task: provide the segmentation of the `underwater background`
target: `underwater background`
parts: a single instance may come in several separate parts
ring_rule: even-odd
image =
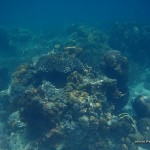
[[[149,0],[131,0],[133,1],[127,0],[121,0],[123,1],[117,0],[113,1],[109,0],[93,0],[92,2],[89,0],[71,0],[73,1],[67,0],[43,0],[45,1],[37,0],[12,0],[14,1],[6,0],[1,0],[0,4],[0,17],[1,25],[8,26],[13,26],[17,25],[30,27],[35,28],[41,27],[42,28],[50,27],[54,26],[62,28],[62,25],[66,24],[77,23],[86,23],[95,25],[110,23],[117,21],[137,21],[143,23],[150,22],[149,15],[150,12],[149,7]]]
[[[150,4],[149,0],[92,0],[54,0],[0,0],[0,150],[150,150]]]

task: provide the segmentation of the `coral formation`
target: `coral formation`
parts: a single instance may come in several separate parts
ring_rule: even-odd
[[[106,74],[109,78],[115,79],[117,80],[116,84],[116,88],[112,87],[111,90],[114,90],[113,95],[115,95],[115,97],[110,94],[110,91],[108,94],[112,102],[113,100],[116,106],[121,108],[122,107],[127,103],[129,95],[128,88],[128,84],[127,86],[128,80],[128,61],[126,57],[121,56],[121,53],[119,51],[113,50],[109,50],[111,51],[107,51],[104,55],[104,70]]]
[[[51,54],[44,55],[40,57],[35,61],[33,63],[35,66],[36,71],[38,75],[38,78],[40,78],[51,81],[54,85],[58,87],[62,87],[66,84],[67,76],[72,72],[76,70],[80,72],[84,72],[84,66],[82,62],[77,58],[73,56],[66,55],[65,53],[49,53]]]
[[[117,22],[112,28],[110,35],[109,42],[110,47],[114,48],[112,49],[117,49],[121,50],[124,54],[129,54],[128,57],[130,58],[139,64],[140,64],[144,65],[148,60],[150,55],[149,51],[150,45],[150,26],[148,25],[140,25],[135,22]]]
[[[121,115],[120,113],[117,119],[117,124],[116,122],[112,122],[114,123],[113,130],[117,131],[118,134],[124,136],[131,134],[135,134],[137,130],[136,127],[136,125],[132,117],[125,113],[122,113]]]
[[[22,29],[17,29],[10,32],[8,36],[18,49],[19,61],[27,60],[17,68],[12,75],[8,89],[4,90],[0,92],[0,125],[0,148],[6,149],[17,150],[24,149],[29,150],[34,149],[45,150],[49,149],[54,150],[107,150],[136,150],[142,148],[150,148],[147,146],[136,144],[136,140],[143,140],[149,137],[149,96],[138,96],[133,102],[133,108],[131,108],[132,114],[124,108],[130,106],[131,101],[129,97],[128,78],[129,78],[128,59],[124,55],[122,44],[119,50],[113,50],[110,47],[113,33],[109,36],[98,29],[82,25],[70,25],[66,31],[65,36],[61,37],[57,37],[52,34],[42,32],[34,34],[30,30]],[[131,34],[124,32],[125,35],[120,39],[115,37],[114,41],[122,40],[128,44],[131,35],[138,37],[141,31],[138,26],[132,26]],[[126,26],[118,28],[117,34],[121,36],[120,30],[126,30]],[[7,74],[2,68],[0,78]],[[149,81],[148,73],[145,82]],[[143,29],[144,35],[148,28]],[[17,66],[16,59],[13,64]],[[4,141],[7,145],[1,145]],[[136,114],[132,113],[134,108]],[[132,88],[131,92],[136,90]],[[35,57],[29,62],[34,55]]]
[[[105,71],[107,76],[111,78],[117,79],[118,83],[121,89],[121,85],[127,86],[126,83],[127,85],[128,77],[128,62],[127,58],[122,56],[120,52],[116,50],[111,50],[107,51],[104,55]],[[122,89],[126,89],[125,87],[123,88],[122,86]]]
[[[72,57],[68,55],[64,56],[66,55],[56,53],[52,53],[50,54],[44,55],[39,58],[36,63],[37,64],[35,64],[39,71],[48,72],[52,71],[56,71],[64,73],[68,73],[73,71],[74,70],[83,70],[83,64],[76,58],[72,56]]]
[[[47,71],[39,68],[41,68],[38,61],[35,62],[29,65],[23,65],[14,73],[10,89],[11,103],[10,105],[18,106],[16,108],[10,116],[8,124],[13,131],[20,130],[25,128],[30,136],[32,135],[33,143],[35,143],[36,147],[41,148],[48,147],[52,149],[73,149],[71,150],[80,149],[90,149],[88,150],[97,149],[112,149],[112,145],[109,143],[113,142],[117,145],[113,147],[119,147],[117,143],[117,136],[115,139],[113,136],[115,132],[119,129],[118,136],[125,137],[129,136],[131,134],[136,134],[136,126],[132,118],[127,114],[122,114],[115,116],[114,109],[119,109],[116,107],[114,107],[114,103],[110,102],[109,98],[108,93],[112,95],[117,91],[117,79],[111,79],[105,76],[102,76],[97,78],[93,78],[92,72],[85,67],[83,72],[77,71],[79,70],[73,71],[73,70],[68,74],[65,72],[62,73],[67,74],[66,85],[65,83],[64,87],[58,88],[48,80],[42,77],[40,82],[36,79],[39,79],[39,71],[45,74]],[[52,69],[57,69],[57,58],[55,54],[53,65]],[[15,117],[19,122],[12,118],[18,114],[19,112],[19,118]],[[45,63],[41,66],[52,67]],[[54,72],[50,69],[48,71],[49,75]],[[88,144],[84,142],[89,140]],[[47,61],[51,61],[50,57]],[[47,54],[46,58],[50,56]],[[60,69],[55,71],[61,71]],[[109,138],[108,135],[112,135]],[[103,143],[106,143],[105,147]],[[114,100],[116,98],[114,95]],[[45,55],[41,58],[45,57]]]
[[[136,97],[133,103],[133,107],[136,112],[138,116],[138,117],[142,118],[146,117],[150,117],[150,97],[148,96],[142,95],[140,95]]]

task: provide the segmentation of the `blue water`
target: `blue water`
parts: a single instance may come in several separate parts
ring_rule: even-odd
[[[149,0],[112,0],[92,0],[94,1],[88,0],[12,0],[0,0],[0,25],[11,26],[19,25],[33,27],[59,26],[70,23],[80,23],[99,24],[103,24],[112,22],[117,21],[133,21],[150,22],[150,4]]]

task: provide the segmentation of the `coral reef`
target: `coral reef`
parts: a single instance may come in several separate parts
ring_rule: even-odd
[[[109,35],[102,32],[97,28],[74,24],[68,27],[63,35],[59,36],[45,31],[34,33],[30,30],[21,28],[12,30],[7,34],[0,33],[4,38],[7,46],[8,42],[16,47],[16,55],[8,58],[13,59],[13,69],[10,71],[10,65],[6,63],[6,70],[12,72],[11,80],[8,89],[4,90],[0,92],[0,148],[6,149],[17,150],[23,149],[28,150],[34,149],[45,150],[49,149],[54,150],[115,150],[135,150],[144,148],[149,150],[149,146],[137,144],[136,141],[140,140],[144,140],[149,137],[149,127],[150,123],[149,116],[149,97],[144,92],[142,96],[135,97],[140,93],[133,87],[128,88],[129,73],[128,63],[128,59],[123,55],[130,50],[132,42],[138,44],[137,41],[143,41],[139,38],[139,34],[142,33],[142,38],[148,36],[149,27],[145,27],[141,28],[135,25],[127,26],[118,25],[116,30]],[[1,89],[7,86],[2,84],[7,74],[2,67],[0,70]],[[142,80],[144,86],[149,90],[149,71]],[[132,114],[124,108],[130,106]],[[25,62],[18,67],[15,71],[13,71],[20,62]],[[130,105],[133,97],[133,109]],[[135,38],[130,44],[130,38]],[[132,97],[129,97],[129,90],[130,90]],[[116,37],[111,37],[117,32]],[[118,47],[115,45],[118,41]],[[136,52],[134,48],[132,52]],[[136,114],[133,113],[134,108]],[[146,38],[149,42],[149,37]],[[141,53],[138,50],[138,55]],[[0,60],[3,60],[0,55]]]
[[[129,134],[135,134],[136,132],[137,131],[135,122],[132,117],[125,113],[121,113],[123,114],[119,114],[119,115],[116,122],[114,120],[113,124],[114,124],[112,127],[112,131],[113,129],[116,133],[116,130],[118,134],[121,135],[125,136]]]
[[[150,128],[149,130],[150,123],[150,118],[143,118],[139,120],[137,124],[138,129],[141,134],[142,134],[145,139],[149,139],[150,137]]]
[[[54,85],[58,87],[62,87],[66,84],[67,76],[72,72],[76,70],[80,72],[84,72],[84,66],[82,62],[77,58],[73,56],[66,55],[65,53],[50,53],[46,55],[43,55],[33,62],[35,66],[36,71],[38,75],[38,79],[40,75],[43,81],[43,79],[51,81]]]
[[[128,68],[128,62],[127,58],[122,56],[120,52],[115,50],[109,50],[111,51],[107,51],[104,55],[104,70],[106,74],[109,78],[115,79],[117,80],[116,84],[116,88],[112,87],[111,90],[114,90],[113,95],[115,95],[116,96],[112,96],[112,94],[108,93],[109,96],[111,101],[114,101],[115,105],[120,108],[124,106],[128,101],[129,94],[128,87],[127,82],[128,84],[128,73],[129,75]]]
[[[139,117],[141,118],[146,117],[150,117],[150,97],[148,96],[142,95],[140,95],[136,97],[133,103],[133,107],[136,112],[138,116]]]
[[[107,51],[104,55],[105,71],[105,72],[108,77],[117,79],[118,83],[118,84],[126,86],[128,79],[128,62],[127,58],[122,56],[120,52],[121,51],[113,50],[109,50],[111,51]]]
[[[63,73],[68,73],[73,71],[74,70],[83,70],[83,65],[80,61],[80,60],[72,56],[72,57],[68,55],[64,56],[66,55],[55,53],[49,53],[51,54],[44,55],[39,58],[36,63],[37,64],[35,64],[39,71],[47,72],[56,71]]]
[[[133,60],[139,64],[143,65],[147,62],[149,62],[149,58],[150,54],[149,55],[150,41],[150,26],[148,25],[140,25],[135,22],[131,23],[127,22],[117,22],[112,28],[111,32],[110,33],[109,44],[111,48],[120,50],[125,54],[126,54]]]
[[[85,63],[92,67],[93,69],[98,71],[101,64],[101,62],[102,56],[105,51],[105,50],[109,50],[110,48],[108,44],[108,35],[97,28],[92,27],[84,25],[76,24],[72,24],[66,28],[67,39],[65,45],[65,47],[76,47],[76,49],[73,53],[81,59],[83,63]]]
[[[34,143],[34,147],[41,149],[48,148],[56,150],[59,149],[63,150],[68,149],[86,149],[90,150],[97,149],[119,149],[121,141],[118,143],[118,137],[126,138],[131,134],[136,134],[136,125],[131,117],[127,114],[115,114],[114,109],[116,110],[120,108],[115,107],[114,103],[110,102],[110,98],[107,94],[113,95],[116,100],[115,93],[118,89],[116,79],[111,79],[105,76],[100,76],[95,79],[93,73],[90,68],[85,66],[81,62],[83,71],[77,70],[70,70],[69,74],[57,68],[58,61],[64,61],[55,54],[53,57],[49,55],[44,55],[32,63],[20,66],[20,68],[15,72],[13,76],[9,95],[11,100],[10,106],[17,106],[9,112],[10,116],[7,123],[10,129],[21,139],[20,135],[27,137],[22,133],[18,133],[19,130],[24,130],[32,137],[32,141],[24,140],[22,147],[33,147],[32,143]],[[53,71],[62,72],[61,77],[66,73],[66,84],[62,87],[56,87],[49,78],[45,78],[44,74],[52,75]],[[116,130],[119,130],[118,135],[114,137]],[[45,59],[45,61],[41,63],[40,59]],[[52,61],[53,65],[47,65]],[[65,67],[71,64],[65,63]],[[13,135],[11,141],[15,140]],[[48,69],[40,69],[46,67]],[[42,75],[38,73],[42,71]],[[126,147],[130,147],[129,143]]]

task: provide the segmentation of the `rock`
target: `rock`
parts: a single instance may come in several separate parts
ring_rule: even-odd
[[[140,95],[136,97],[133,103],[133,107],[136,113],[139,118],[148,117],[150,117],[150,96]]]

